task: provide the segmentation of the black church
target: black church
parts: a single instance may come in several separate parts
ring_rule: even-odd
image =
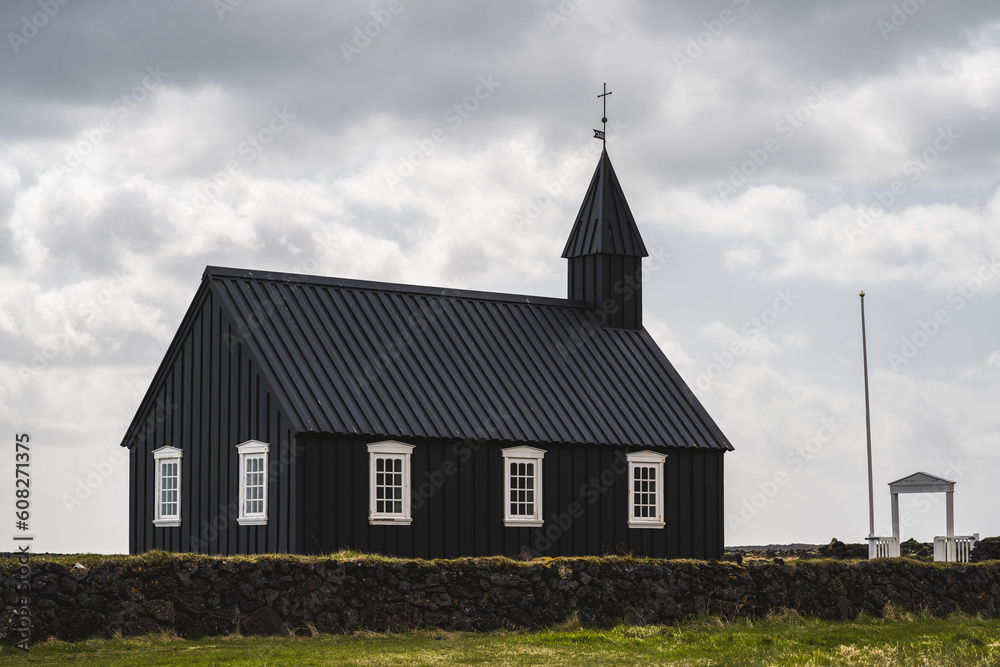
[[[635,556],[717,558],[723,553],[723,456],[732,446],[642,325],[642,258],[648,254],[606,151],[601,157],[562,255],[569,261],[567,299],[459,290],[209,266],[121,444],[130,450],[129,551],[163,550],[214,554],[279,553],[319,554],[344,549],[421,558],[520,554],[557,556],[629,553]]]

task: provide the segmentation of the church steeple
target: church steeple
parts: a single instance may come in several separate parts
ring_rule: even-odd
[[[628,329],[642,329],[641,294],[641,259],[648,255],[606,150],[604,149],[562,255],[569,260],[569,299],[585,301],[603,326]]]

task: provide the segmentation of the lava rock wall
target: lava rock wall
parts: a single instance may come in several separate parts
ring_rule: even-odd
[[[136,635],[166,629],[188,638],[238,633],[257,635],[306,634],[430,627],[453,631],[486,631],[502,628],[538,628],[561,622],[574,613],[583,624],[670,624],[705,612],[730,618],[759,616],[785,609],[829,619],[850,619],[861,613],[880,616],[888,606],[941,616],[957,610],[991,617],[1000,613],[1000,563],[933,565],[900,558],[871,561],[784,564],[610,559],[562,559],[523,563],[502,559],[446,561],[316,561],[265,559],[254,562],[181,556],[157,565],[103,563],[90,568],[69,568],[47,561],[31,562],[30,583],[31,641]],[[18,597],[14,572],[0,570],[0,593],[4,601],[0,641],[15,643]]]

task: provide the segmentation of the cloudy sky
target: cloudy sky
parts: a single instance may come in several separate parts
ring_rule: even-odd
[[[859,289],[866,290],[877,533],[889,534],[889,481],[920,470],[955,480],[957,533],[999,535],[1000,409],[1000,6],[984,0],[678,1],[518,0],[500,3],[389,1],[350,2],[230,0],[169,2],[35,0],[0,3],[0,452],[0,513],[10,520],[0,539],[13,546],[14,434],[31,434],[32,524],[36,551],[126,551],[127,470],[118,444],[208,264],[565,297],[566,267],[560,253],[598,158],[601,84],[608,82],[608,150],[655,264],[646,275],[645,324],[737,448],[726,457],[726,544],[861,541],[869,531]],[[944,532],[944,501],[931,497],[903,497],[904,536],[927,541]]]

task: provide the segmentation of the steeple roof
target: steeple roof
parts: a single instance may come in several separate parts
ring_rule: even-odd
[[[561,257],[570,258],[596,254],[605,254],[636,257],[649,256],[647,252],[606,150],[604,150],[577,216],[575,223]]]

